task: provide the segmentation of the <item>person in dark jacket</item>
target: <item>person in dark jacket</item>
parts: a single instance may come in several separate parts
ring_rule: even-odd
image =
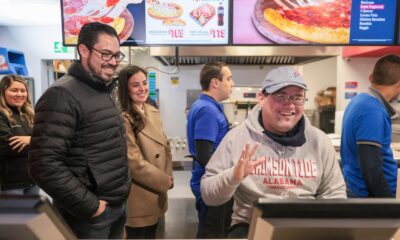
[[[5,75],[0,82],[0,171],[0,181],[2,194],[16,194],[20,195],[31,194],[39,194],[39,188],[30,177],[28,173],[28,147],[30,142],[34,117],[34,113],[30,99],[27,85],[23,78],[17,75]]]
[[[127,152],[124,123],[121,113],[110,95],[115,85],[114,75],[118,65],[125,56],[120,51],[120,43],[116,31],[110,26],[96,22],[84,24],[78,36],[78,52],[80,60],[73,63],[66,74],[49,88],[38,101],[35,110],[36,114],[29,155],[29,165],[31,176],[46,193],[53,198],[54,204],[78,238],[94,238],[99,239],[114,238],[121,238],[126,218],[126,200],[129,194],[130,186],[130,180],[129,169],[127,165]]]

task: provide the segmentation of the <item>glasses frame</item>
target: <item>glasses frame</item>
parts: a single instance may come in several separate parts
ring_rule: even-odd
[[[109,52],[104,52],[97,49],[93,47],[89,48],[101,54],[101,56],[102,60],[106,61],[110,61],[113,57],[117,62],[121,62],[125,57],[125,53],[124,55],[122,52],[115,53]],[[107,57],[108,56],[110,57]]]
[[[292,96],[280,93],[268,93],[264,92],[265,97],[266,96],[271,95],[276,102],[284,104],[289,103],[289,101],[296,106],[304,106],[304,105],[308,100],[308,98],[304,96],[300,96],[292,95]],[[295,98],[299,98],[298,101],[300,101],[301,102],[296,102]]]

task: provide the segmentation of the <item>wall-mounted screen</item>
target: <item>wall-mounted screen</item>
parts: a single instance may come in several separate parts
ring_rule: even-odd
[[[397,44],[400,45],[400,3],[398,7],[399,10],[398,15],[397,30]]]
[[[233,35],[232,44],[237,45],[273,45],[277,44],[290,45],[316,44],[325,45],[391,45],[395,44],[396,33],[395,29],[396,23],[396,17],[397,1],[393,0],[310,0],[306,1],[302,0],[233,0],[233,22],[232,33]]]
[[[108,24],[116,29],[123,45],[226,45],[229,43],[230,9],[230,0],[92,0],[88,1],[76,0],[61,0],[62,4],[63,45],[76,45],[79,32],[83,24],[94,21],[102,22]]]

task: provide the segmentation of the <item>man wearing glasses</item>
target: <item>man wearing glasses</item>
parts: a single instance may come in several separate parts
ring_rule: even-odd
[[[70,227],[79,239],[121,239],[126,217],[125,202],[130,190],[130,179],[126,156],[127,152],[124,134],[124,124],[119,111],[110,95],[115,85],[114,76],[118,65],[124,56],[120,51],[120,45],[118,35],[112,27],[99,23],[88,23],[82,27],[78,37],[78,51],[80,60],[73,63],[69,69],[67,74],[57,81],[45,92],[36,105],[36,114],[29,155],[29,165],[31,176],[43,190],[53,198],[54,204]]]
[[[291,67],[280,67],[269,72],[263,83],[262,90],[259,94],[259,104],[253,108],[248,117],[243,123],[229,132],[222,141],[206,167],[206,172],[201,181],[201,191],[204,202],[209,205],[219,205],[234,197],[235,201],[233,209],[232,224],[228,234],[228,238],[247,238],[253,203],[259,198],[298,198],[333,199],[346,198],[345,183],[338,162],[335,157],[335,151],[328,137],[320,130],[312,126],[303,114],[304,110],[304,104],[307,100],[305,93],[308,87],[300,74]]]

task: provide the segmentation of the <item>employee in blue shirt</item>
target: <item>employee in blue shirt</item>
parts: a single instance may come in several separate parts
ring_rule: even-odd
[[[343,118],[343,122],[341,144],[341,159],[343,174],[346,182],[348,197],[394,197],[396,193],[397,173],[397,163],[390,148],[392,128],[391,127],[391,119],[396,113],[389,103],[396,100],[400,93],[400,56],[388,55],[378,60],[374,67],[373,73],[369,77],[371,85],[367,93],[362,93],[352,99],[345,111]]]
[[[203,92],[191,107],[188,113],[187,135],[190,153],[195,159],[190,185],[196,199],[196,208],[198,212],[199,225],[198,226],[197,238],[221,238],[225,237],[226,229],[230,224],[230,217],[232,210],[232,201],[220,206],[214,207],[206,206],[201,197],[200,186],[201,179],[205,172],[205,167],[214,152],[229,129],[229,124],[223,111],[223,106],[220,102],[229,98],[234,84],[231,71],[225,63],[221,62],[208,63],[201,69],[200,76],[200,84]]]

